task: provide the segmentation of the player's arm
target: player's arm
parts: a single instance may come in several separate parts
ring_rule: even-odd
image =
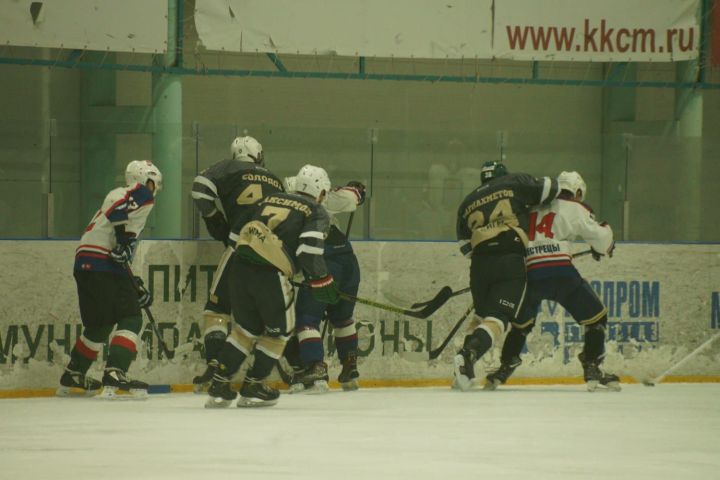
[[[468,225],[467,219],[464,215],[464,211],[466,202],[463,202],[460,206],[457,213],[456,228],[456,234],[459,248],[462,254],[467,258],[471,256],[473,248],[471,242],[472,233]]]
[[[598,255],[593,254],[597,261],[603,255],[612,256],[614,245],[613,232],[610,226],[607,222],[598,223],[595,219],[590,209],[579,203],[573,203],[572,225],[575,231],[579,236],[583,238]]]
[[[329,216],[323,207],[318,205],[310,216],[306,219],[299,236],[299,241],[296,256],[299,265],[305,273],[309,279],[325,277],[329,275],[323,256],[324,252],[324,240],[329,230],[330,221]]]
[[[351,181],[345,186],[336,188],[329,192],[325,201],[324,206],[330,215],[347,212],[352,212],[356,210],[358,206],[362,205],[365,199],[366,193],[365,187],[361,182],[355,181]]]
[[[535,177],[525,174],[516,174],[516,184],[514,187],[515,192],[526,205],[530,206],[547,205],[557,197],[560,190],[558,184],[557,179],[549,177]]]
[[[218,186],[220,182],[221,166],[222,162],[219,164],[213,165],[196,176],[193,182],[191,195],[194,203],[200,212],[206,225],[207,230],[214,239],[224,242],[226,242],[230,231],[230,228],[226,219],[222,212],[217,208],[217,202],[219,202]]]

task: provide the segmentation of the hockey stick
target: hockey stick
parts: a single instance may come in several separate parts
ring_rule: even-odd
[[[351,227],[353,222],[355,211],[354,211],[350,213],[348,221],[346,228],[345,235],[346,239],[349,239],[349,235],[351,230]]]
[[[448,300],[453,297],[466,293],[470,291],[470,286],[457,291],[452,291],[451,287],[447,286],[443,286],[433,299],[423,302],[418,302],[411,305],[411,309],[416,309],[430,305],[434,305],[436,310]],[[573,258],[581,257],[592,253],[592,250],[587,250],[585,251],[579,252],[572,255]]]
[[[144,306],[143,309],[147,316],[152,329],[158,340],[158,344],[163,354],[169,359],[175,358],[174,357],[175,352],[170,351],[162,336],[162,335],[148,306]],[[136,280],[129,263],[125,263],[124,265],[134,289],[138,292],[141,290]]]
[[[438,357],[447,346],[460,328],[466,319],[474,309],[474,305],[471,305],[462,316],[451,330],[447,336],[439,346],[429,352],[429,360],[432,360]]]
[[[338,296],[342,299],[370,306],[376,308],[404,315],[415,318],[423,319],[427,318],[439,308],[440,306],[430,305],[420,310],[405,309],[398,307],[355,296],[342,292],[338,292]],[[298,287],[310,287],[309,284],[291,281],[291,284]]]
[[[643,380],[642,383],[646,386],[654,386],[661,381],[669,374],[692,359],[700,352],[713,342],[720,336],[720,332],[717,332],[698,347],[678,362],[673,365],[652,380]]]

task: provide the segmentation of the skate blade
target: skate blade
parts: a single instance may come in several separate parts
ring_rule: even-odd
[[[313,385],[309,388],[304,388],[304,393],[310,395],[321,394],[329,392],[329,388],[327,380],[316,380]]]
[[[300,383],[290,384],[288,391],[289,394],[295,394],[302,393],[306,390],[304,384]]]
[[[72,387],[60,386],[56,391],[56,396],[61,397],[69,398],[80,397],[92,397],[97,395],[101,390],[87,390],[83,388],[79,387]]]
[[[343,391],[355,391],[359,389],[359,385],[357,379],[351,379],[350,381],[341,383],[341,388],[342,386]]]
[[[193,384],[193,393],[198,394],[206,394],[208,391],[210,383],[203,383],[201,384]]]
[[[141,389],[131,389],[128,391],[119,389],[116,387],[104,387],[95,398],[102,400],[116,401],[139,400],[146,400],[148,396],[147,390]]]
[[[219,398],[213,397],[209,397],[206,401],[204,407],[207,409],[220,409],[227,408],[231,405],[233,400],[228,400],[218,397]]]
[[[589,392],[595,392],[597,389],[599,385],[599,381],[595,380],[591,381],[588,381],[586,385],[588,393]]]
[[[277,403],[277,399],[271,400],[264,400],[252,397],[241,397],[238,399],[237,406],[239,408],[247,408],[266,407],[275,405]]]
[[[483,387],[483,390],[490,391],[495,391],[501,383],[501,382],[493,380],[487,380]]]
[[[460,355],[456,355],[453,360],[454,366],[454,375],[453,386],[462,391],[466,391],[470,390],[473,386],[473,380],[460,372],[460,367],[464,367],[464,358]]]
[[[604,385],[608,391],[615,392],[620,392],[622,389],[619,383],[620,382],[610,382]]]

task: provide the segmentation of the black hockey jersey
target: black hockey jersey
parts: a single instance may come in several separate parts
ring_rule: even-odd
[[[264,197],[272,193],[280,192],[284,190],[282,183],[275,175],[265,168],[253,163],[231,159],[219,162],[202,171],[193,181],[192,192],[192,197],[203,217],[210,217],[217,211],[217,200],[222,207],[227,223],[231,227],[237,224],[241,226],[247,221],[251,213],[251,207]]]
[[[247,248],[251,249],[266,262],[275,265],[282,271],[289,273],[283,264],[285,260],[278,254],[278,247],[284,251],[284,255],[291,264],[293,273],[302,270],[309,278],[318,278],[326,276],[328,272],[323,256],[324,250],[324,240],[328,232],[330,223],[329,215],[323,207],[307,196],[301,194],[281,193],[273,193],[265,198],[255,206],[248,223],[240,228],[234,227],[230,237],[237,238],[238,253],[246,258]],[[278,237],[271,240],[270,236]]]
[[[458,209],[456,230],[461,252],[469,257],[474,249],[503,252],[523,252],[528,242],[527,233],[529,207],[548,203],[556,197],[559,191],[557,181],[548,177],[536,178],[527,174],[517,173],[499,177],[479,187],[466,197]]]

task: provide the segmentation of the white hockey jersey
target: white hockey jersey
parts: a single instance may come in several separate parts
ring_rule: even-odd
[[[594,218],[592,211],[581,202],[563,199],[555,199],[549,205],[533,209],[530,214],[528,235],[529,243],[526,252],[526,259],[528,279],[540,279],[552,276],[578,274],[572,263],[571,242],[579,238],[583,239],[597,252],[605,254],[609,251],[613,242],[613,232],[609,225],[601,225]]]
[[[124,274],[122,267],[111,260],[109,254],[117,243],[114,227],[118,225],[125,225],[125,230],[128,235],[135,237],[139,236],[145,226],[147,218],[154,205],[154,198],[152,192],[144,185],[138,183],[132,186],[115,188],[107,194],[102,205],[86,228],[76,249],[75,270],[109,271]]]

